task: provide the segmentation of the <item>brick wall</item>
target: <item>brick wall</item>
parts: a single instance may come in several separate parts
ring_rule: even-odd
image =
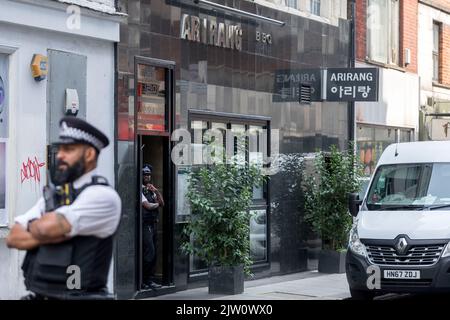
[[[450,25],[443,24],[441,31],[441,39],[440,43],[441,45],[440,65],[439,76],[442,84],[450,86],[450,63],[449,65],[450,57]]]
[[[411,55],[411,62],[406,68],[408,72],[417,73],[417,52],[418,22],[418,0],[404,0],[400,2],[400,47],[399,58],[400,66],[405,66],[404,62],[405,54],[405,49],[410,49]]]
[[[356,60],[364,61],[366,57],[366,39],[367,27],[366,23],[367,13],[367,0],[356,0],[356,9],[355,7],[356,15],[356,36],[355,34],[356,42]]]
[[[417,50],[418,18],[418,0],[401,0],[399,9],[400,13],[399,48],[399,63],[400,67],[404,67],[404,53],[406,48],[410,49],[411,55],[411,63],[406,68],[406,70],[413,73],[417,73]],[[367,37],[367,0],[356,0],[356,58],[360,61],[364,61],[367,55],[366,53]],[[444,0],[446,1],[450,3],[450,0]]]

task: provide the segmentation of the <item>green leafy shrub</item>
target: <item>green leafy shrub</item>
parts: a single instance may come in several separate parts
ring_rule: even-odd
[[[348,233],[352,223],[352,218],[348,211],[348,193],[354,192],[358,192],[361,185],[362,167],[358,159],[356,158],[351,144],[347,151],[339,151],[336,146],[332,146],[329,152],[319,152],[314,161],[314,172],[311,177],[305,179],[303,188],[305,200],[304,206],[305,212],[305,220],[310,223],[313,231],[317,233],[322,240],[322,248],[326,249],[339,251],[346,248],[348,238]]]
[[[238,163],[234,161],[230,163],[219,163],[209,166],[205,166],[192,170],[189,177],[189,188],[187,195],[191,208],[192,215],[190,223],[186,225],[183,231],[188,239],[181,246],[182,251],[187,254],[195,254],[210,266],[216,265],[221,266],[234,266],[243,265],[245,271],[249,276],[252,262],[250,258],[250,234],[249,225],[250,217],[249,208],[252,202],[253,188],[261,185],[265,179],[258,166],[244,162]],[[194,242],[189,240],[194,238]]]

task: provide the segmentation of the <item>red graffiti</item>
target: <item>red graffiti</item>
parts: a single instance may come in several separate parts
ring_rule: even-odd
[[[29,157],[27,162],[23,162],[22,164],[21,171],[21,183],[22,183],[26,180],[33,180],[36,182],[40,183],[41,176],[40,175],[40,168],[44,166],[45,166],[45,162],[41,163],[39,161],[37,157],[35,156],[33,162]]]

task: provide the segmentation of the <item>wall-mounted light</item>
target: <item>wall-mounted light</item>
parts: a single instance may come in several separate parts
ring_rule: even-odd
[[[194,3],[199,4],[201,4],[216,8],[242,16],[248,17],[264,21],[280,26],[284,26],[285,22],[260,15],[255,14],[242,10],[230,7],[213,2],[205,0],[194,0]]]

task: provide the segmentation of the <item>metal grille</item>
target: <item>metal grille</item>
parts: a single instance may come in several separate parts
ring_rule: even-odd
[[[299,102],[302,104],[311,104],[312,89],[311,85],[301,83],[300,86],[300,91]]]
[[[393,247],[387,246],[366,245],[366,246],[370,262],[377,265],[388,265],[411,266],[423,266],[436,264],[446,244],[438,244],[440,245],[420,246],[412,246],[404,255],[399,255]]]
[[[424,287],[431,286],[432,282],[432,279],[413,279],[409,280],[403,279],[382,279],[380,284],[382,288],[390,286],[394,287]]]

